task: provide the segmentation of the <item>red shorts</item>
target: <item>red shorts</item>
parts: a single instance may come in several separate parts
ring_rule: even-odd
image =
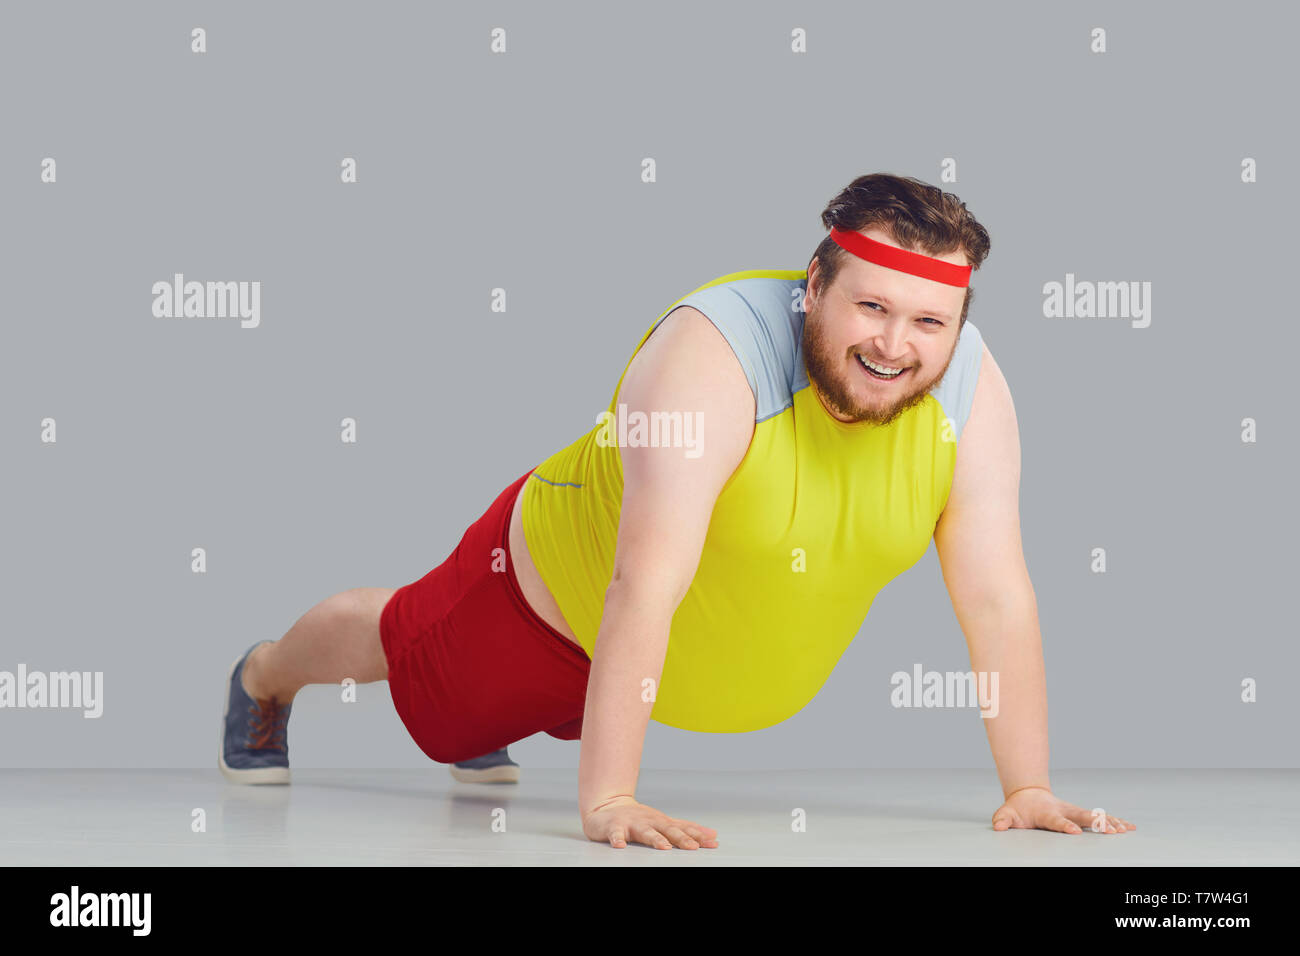
[[[581,648],[567,640],[532,610],[522,595],[509,554],[508,529],[514,501],[532,470],[504,490],[465,534],[451,556],[424,577],[395,591],[380,615],[380,635],[388,666],[388,681],[395,708],[417,745],[432,759],[446,764],[488,754],[541,730],[564,740],[580,739],[590,659]]]

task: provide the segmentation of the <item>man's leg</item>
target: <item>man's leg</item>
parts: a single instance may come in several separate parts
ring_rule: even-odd
[[[396,589],[358,588],[334,596],[312,607],[278,642],[260,641],[237,658],[228,675],[217,766],[229,781],[246,784],[289,784],[287,728],[294,698],[301,687],[311,683],[337,683],[349,677],[360,683],[385,679],[388,675],[387,660],[379,635],[379,615]]]
[[[350,676],[359,684],[387,679],[387,659],[380,639],[379,622],[382,610],[396,590],[391,588],[357,588],[334,595],[314,606],[278,641],[262,644],[252,651],[243,667],[243,686],[252,698],[288,704],[303,686],[314,683],[338,683]],[[454,778],[463,782],[508,783],[519,782],[519,765],[510,759],[506,748],[449,767]]]
[[[290,703],[304,685],[318,683],[336,684],[349,677],[359,683],[386,680],[388,672],[386,656],[380,639],[379,620],[383,608],[396,589],[391,588],[365,587],[341,592],[317,604],[304,614],[280,640],[261,645],[249,655],[243,670],[243,684],[249,695],[256,699],[273,699],[282,704]]]

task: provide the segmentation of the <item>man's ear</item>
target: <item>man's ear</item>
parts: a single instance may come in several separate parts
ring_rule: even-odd
[[[814,293],[814,282],[817,286],[816,293],[820,295],[821,289],[821,277],[820,260],[815,256],[808,269],[808,276],[805,293],[804,304],[804,311],[808,312],[812,300],[817,297]]]

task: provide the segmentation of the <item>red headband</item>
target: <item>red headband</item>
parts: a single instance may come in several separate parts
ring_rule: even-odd
[[[972,266],[961,266],[874,240],[856,231],[845,231],[833,226],[830,231],[830,238],[843,249],[867,261],[953,286],[966,287],[972,270]]]

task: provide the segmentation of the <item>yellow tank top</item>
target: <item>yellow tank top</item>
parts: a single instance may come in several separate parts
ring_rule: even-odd
[[[924,555],[950,491],[958,440],[970,410],[983,348],[980,332],[967,320],[946,374],[924,399],[886,427],[842,424],[827,413],[807,380],[801,348],[805,270],[757,270],[722,275],[672,304],[641,337],[637,350],[675,307],[691,305],[709,318],[731,345],[756,396],[756,423],[750,447],[716,501],[696,574],[673,619],[664,668],[651,716],[663,725],[703,732],[743,732],[771,726],[797,713],[815,696],[860,628],[878,591]],[[592,656],[614,558],[623,482],[618,446],[602,441],[610,435],[608,418],[539,465],[524,487],[522,523],[530,555],[580,644]],[[617,418],[619,379],[607,412]]]

